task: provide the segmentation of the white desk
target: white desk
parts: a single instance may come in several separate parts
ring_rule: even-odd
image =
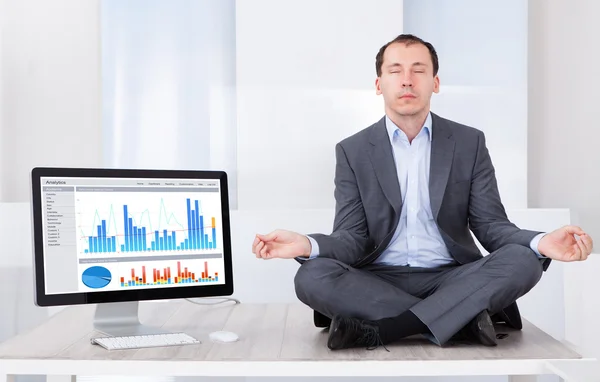
[[[596,361],[584,362],[569,362],[569,360],[556,360],[548,363],[548,368],[567,382],[600,382],[600,362]]]
[[[421,338],[408,339],[400,344],[374,350],[356,349],[330,351],[326,346],[327,333],[312,326],[312,310],[301,304],[254,304],[201,306],[185,301],[140,303],[140,315],[143,323],[162,326],[174,331],[183,331],[201,340],[201,344],[190,346],[111,351],[90,344],[90,338],[98,335],[91,327],[94,306],[78,306],[65,309],[34,329],[0,344],[0,376],[11,380],[13,375],[34,374],[71,377],[77,375],[198,376],[430,376],[511,375],[513,381],[529,381],[533,375],[555,374],[557,366],[549,367],[552,362],[561,361],[565,367],[590,362],[526,321],[524,331],[498,330],[509,334],[497,347],[491,348],[463,343],[441,348]],[[240,341],[228,344],[211,343],[207,335],[214,330],[229,330],[240,334]]]

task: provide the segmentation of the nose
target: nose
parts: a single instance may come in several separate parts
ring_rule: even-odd
[[[412,82],[412,77],[409,71],[406,71],[402,76],[401,80],[403,88],[404,87],[412,87],[413,83]]]

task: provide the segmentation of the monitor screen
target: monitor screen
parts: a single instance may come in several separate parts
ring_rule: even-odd
[[[37,300],[64,304],[203,296],[231,294],[231,259],[226,175],[222,172],[76,169],[34,169],[32,178]]]

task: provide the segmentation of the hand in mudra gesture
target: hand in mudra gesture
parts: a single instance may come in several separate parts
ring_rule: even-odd
[[[592,253],[593,245],[593,239],[579,227],[568,225],[555,230],[545,235],[540,241],[538,245],[538,249],[541,254],[547,257],[555,260],[567,262],[576,261],[584,261]]]
[[[265,259],[280,258],[286,259],[300,257],[309,257],[311,250],[311,245],[309,240],[306,236],[290,231],[279,229],[265,235],[257,234],[252,246],[252,252],[259,258]]]

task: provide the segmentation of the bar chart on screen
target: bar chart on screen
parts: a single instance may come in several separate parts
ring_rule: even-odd
[[[81,273],[80,282],[80,290],[85,291],[115,290],[126,288],[132,289],[147,288],[159,286],[164,287],[197,286],[224,284],[224,265],[222,258],[210,257],[203,259],[170,260],[164,257],[150,259],[146,257],[137,261],[128,261],[129,259],[121,259],[111,262],[104,262],[100,265],[92,265],[84,260],[79,264]]]
[[[94,193],[77,194],[77,215],[79,235],[78,246],[81,257],[89,256],[132,255],[198,253],[219,251],[222,247],[220,201],[218,192],[190,193],[190,195],[180,192],[159,195],[149,192],[147,196],[141,197],[139,193],[133,199],[129,193]]]
[[[192,267],[188,268],[188,265],[177,261],[176,265],[160,267],[154,266],[149,267],[145,265],[132,267],[129,275],[120,277],[120,287],[148,286],[169,284],[173,285],[180,284],[219,283],[219,271],[209,270],[209,266],[207,260],[202,263],[195,261]]]

